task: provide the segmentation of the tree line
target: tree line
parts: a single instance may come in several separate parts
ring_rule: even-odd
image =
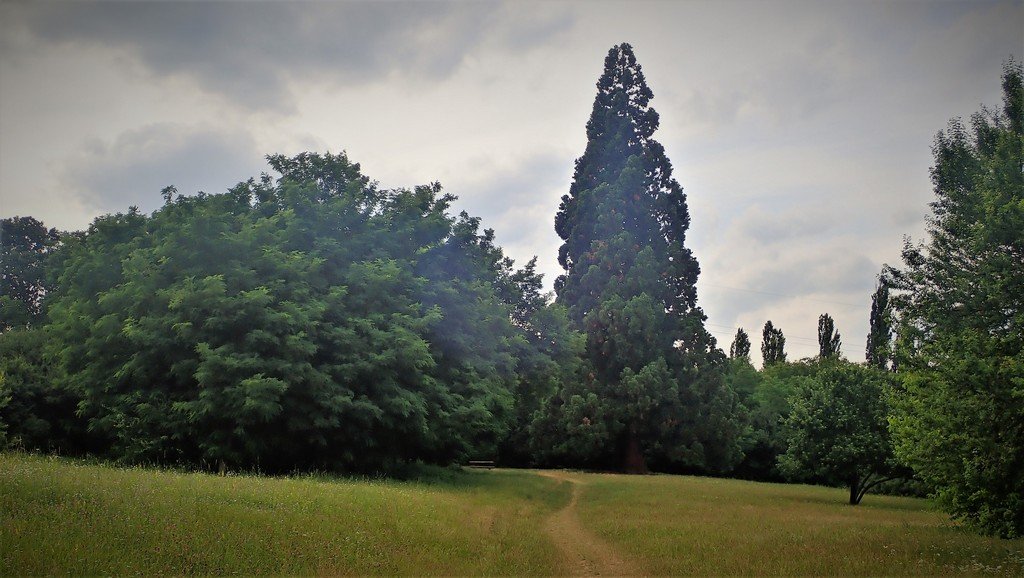
[[[1024,195],[1021,67],[1011,60],[1004,68],[1002,109],[955,121],[935,138],[934,194],[926,242],[905,244],[902,265],[884,267],[873,297],[864,363],[843,359],[840,333],[828,313],[818,319],[819,356],[788,362],[783,332],[768,321],[761,332],[762,369],[752,366],[750,336],[739,328],[727,354],[705,328],[706,317],[697,303],[698,262],[685,243],[690,220],[685,194],[655,133],[660,122],[641,68],[628,43],[610,49],[586,130],[589,140],[555,218],[562,274],[555,282],[555,298],[545,294],[535,259],[517,268],[475,216],[450,213],[453,197],[434,185],[383,190],[343,153],[267,157],[274,174],[247,179],[223,194],[180,195],[168,186],[162,207],[148,216],[135,209],[98,218],[83,232],[57,232],[31,217],[3,218],[0,356],[0,444],[18,448],[214,470],[396,472],[415,463],[455,464],[471,458],[493,458],[509,466],[571,466],[632,472],[661,471],[848,486],[852,505],[867,491],[892,478],[912,478],[956,517],[990,533],[1012,538],[1024,532],[1024,368],[1021,301],[1024,297]]]

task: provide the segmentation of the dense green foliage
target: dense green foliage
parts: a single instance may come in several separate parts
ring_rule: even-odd
[[[932,486],[948,511],[986,531],[1009,537],[1024,535],[1024,172],[1024,93],[1020,63],[1009,62],[1003,76],[1004,104],[998,112],[983,111],[973,116],[969,128],[957,119],[935,138],[932,178],[936,199],[931,205],[927,244],[904,246],[902,267],[887,269],[888,281],[897,292],[891,300],[899,318],[897,366],[904,379],[891,420],[898,455]]]
[[[850,504],[859,504],[865,492],[893,474],[896,468],[892,458],[892,447],[887,426],[888,408],[885,401],[891,374],[877,369],[823,356],[812,376],[800,384],[789,399],[791,407],[783,425],[787,451],[779,457],[780,469],[791,479],[817,480],[847,485],[850,490]]]
[[[530,317],[528,324],[520,326],[525,339],[516,341],[518,384],[514,392],[514,419],[509,434],[499,446],[499,458],[504,465],[532,466],[545,463],[554,456],[565,455],[564,446],[565,440],[550,428],[548,407],[551,399],[565,384],[582,379],[584,337],[571,329],[565,308],[559,305],[551,304],[537,309]]]
[[[436,185],[382,192],[341,154],[270,158],[281,178],[244,181],[226,194],[171,198],[151,218],[134,211],[98,218],[84,234],[68,238],[54,265],[59,280],[50,297],[48,334],[65,389],[80,396],[80,415],[110,456],[131,461],[185,462],[254,467],[272,471],[292,468],[377,469],[412,460],[445,462],[471,455],[493,456],[515,424],[515,398],[532,398],[529,389],[549,387],[550,352],[568,348],[556,311],[547,312],[532,265],[518,272],[493,243],[493,231],[479,232],[479,220],[446,214],[452,198]]]
[[[45,258],[58,244],[58,234],[56,230],[47,228],[39,221],[32,217],[0,218],[0,332],[15,327],[23,327],[40,321],[43,311],[43,302],[48,286],[45,270]]]
[[[58,366],[52,362],[47,341],[47,334],[42,327],[11,329],[0,334],[0,447],[7,445],[18,449],[75,453],[90,449],[82,421],[76,415],[79,398],[75,393],[62,386]]]
[[[748,361],[733,359],[726,379],[730,386],[739,396],[744,408],[746,426],[742,440],[743,459],[733,472],[736,476],[747,479],[779,481],[790,479],[803,480],[801,476],[793,476],[792,472],[783,472],[779,467],[777,458],[787,450],[790,431],[786,429],[785,422],[792,410],[793,399],[799,390],[807,386],[817,373],[820,364],[814,360],[805,360],[794,362],[780,362],[765,367],[758,373]]]
[[[570,192],[564,196],[555,221],[556,231],[563,240],[558,259],[566,273],[556,281],[557,302],[566,306],[573,325],[586,335],[585,358],[589,366],[585,379],[571,383],[556,396],[547,421],[556,437],[568,440],[566,461],[578,463],[617,464],[629,471],[645,471],[648,459],[662,464],[716,471],[727,470],[738,457],[735,397],[724,387],[722,376],[724,356],[704,326],[705,316],[696,303],[697,261],[684,243],[690,220],[685,197],[662,146],[651,137],[658,127],[659,115],[648,105],[653,95],[628,43],[610,49],[587,127],[588,146],[577,162]]]

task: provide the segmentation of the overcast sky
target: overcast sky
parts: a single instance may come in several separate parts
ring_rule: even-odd
[[[662,119],[656,138],[663,143],[689,199],[692,222],[688,242],[702,266],[698,299],[721,346],[727,349],[737,326],[750,332],[758,361],[761,327],[769,319],[786,334],[789,359],[816,355],[816,317],[826,311],[836,319],[847,357],[862,361],[872,290],[881,265],[898,261],[903,235],[922,238],[931,188],[928,174],[933,136],[952,118],[999,105],[1001,64],[1024,53],[1024,2],[563,2],[27,3],[0,2],[0,216],[31,215],[59,229],[83,229],[97,216],[136,205],[149,212],[161,205],[160,189],[173,183],[182,193],[217,192],[268,169],[265,154],[344,150],[384,187],[407,187],[439,180],[459,204],[497,232],[497,240],[520,265],[536,254],[549,287],[559,272],[553,218],[585,143],[585,129],[606,52],[618,42],[632,43]]]

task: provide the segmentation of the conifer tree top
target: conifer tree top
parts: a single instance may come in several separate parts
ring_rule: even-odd
[[[681,324],[677,331],[696,333],[678,340],[703,353],[713,348],[713,341],[702,328],[704,314],[696,305],[696,280],[700,270],[696,259],[684,243],[690,219],[684,190],[672,176],[672,166],[662,145],[652,137],[659,124],[659,114],[649,105],[653,95],[631,46],[625,43],[612,47],[607,54],[587,128],[588,141],[583,155],[577,159],[572,184],[557,213],[554,227],[564,242],[559,251],[559,262],[566,273],[556,280],[555,288],[560,301],[569,307],[570,317],[581,326],[589,312],[595,311],[617,290],[634,297],[644,293],[661,303],[661,310]],[[639,258],[649,250],[649,262]],[[629,288],[618,286],[628,278]]]
[[[596,85],[598,90],[586,128],[588,143],[585,154],[577,160],[570,195],[575,195],[584,190],[591,189],[603,182],[611,182],[624,167],[629,155],[642,155],[649,146],[661,147],[651,138],[659,125],[659,114],[648,105],[654,94],[647,85],[642,69],[629,44],[623,43],[610,49],[605,59],[604,70]],[[668,166],[666,178],[670,177],[672,169]]]
[[[630,44],[623,43],[610,49],[605,61],[604,71],[597,83],[598,94],[594,104],[594,114],[588,123],[587,129],[588,139],[601,138],[605,133],[605,116],[596,114],[600,109],[614,110],[618,113],[626,112],[633,123],[637,139],[648,139],[658,128],[659,118],[657,112],[647,107],[654,94],[647,84],[640,65],[637,61]]]

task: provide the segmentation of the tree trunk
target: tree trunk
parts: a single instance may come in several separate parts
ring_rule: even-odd
[[[903,477],[899,475],[876,479],[872,480],[876,472],[871,472],[866,477],[861,480],[861,484],[857,501],[859,503],[868,490],[882,483]]]
[[[860,479],[858,475],[854,474],[850,479],[850,490],[849,505],[858,505],[861,499],[860,488]]]
[[[643,474],[647,473],[646,461],[641,449],[640,439],[635,426],[631,424],[629,427],[624,459],[624,472],[630,474]]]

